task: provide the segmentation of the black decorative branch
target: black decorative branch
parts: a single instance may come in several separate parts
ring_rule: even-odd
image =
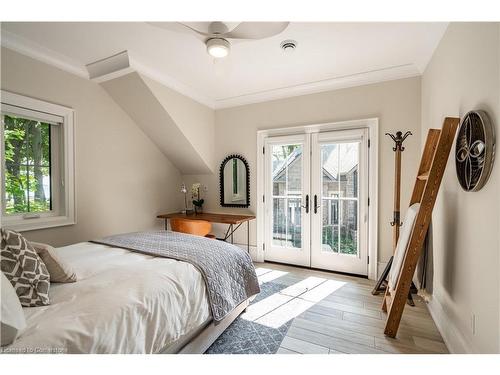
[[[404,151],[403,143],[408,136],[412,135],[413,134],[409,131],[408,131],[403,135],[401,131],[397,131],[395,135],[389,133],[385,133],[385,135],[387,135],[392,138],[392,139],[395,143],[395,147],[393,147],[393,151],[398,151],[396,150]]]

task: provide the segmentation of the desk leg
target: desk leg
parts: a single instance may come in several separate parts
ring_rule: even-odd
[[[168,230],[168,220],[169,219],[165,218],[165,230]]]
[[[234,244],[233,237],[234,230],[233,228],[233,224],[230,225],[231,235],[231,244]]]
[[[250,250],[250,246],[249,244],[250,236],[249,232],[250,228],[250,224],[249,226],[250,221],[248,219],[247,224],[247,250],[249,254]]]

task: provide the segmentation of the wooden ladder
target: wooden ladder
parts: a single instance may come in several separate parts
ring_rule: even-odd
[[[396,286],[392,293],[386,289],[382,310],[388,313],[384,334],[392,338],[396,336],[412,281],[415,270],[424,242],[431,219],[433,209],[459,122],[460,118],[446,117],[441,130],[437,129],[429,129],[411,199],[410,206],[416,203],[420,203],[420,208],[416,218]]]

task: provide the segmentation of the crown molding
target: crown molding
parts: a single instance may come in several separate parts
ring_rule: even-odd
[[[221,99],[215,100],[215,109],[221,109],[282,99],[292,97],[317,93],[337,90],[345,88],[360,86],[411,77],[420,76],[422,72],[413,64],[406,64],[396,66],[341,76],[313,82],[274,89]]]
[[[7,31],[2,30],[0,35],[1,39],[1,46],[5,47],[14,51],[32,58],[84,78],[88,79],[89,77],[85,66],[63,55],[29,40]]]
[[[1,30],[1,46],[7,48],[24,55],[58,68],[86,79],[90,79],[88,71],[86,66],[63,55],[29,40],[7,31]],[[165,85],[171,89],[196,101],[212,109],[216,108],[214,100],[200,93],[170,76],[153,70],[141,64],[130,56],[130,67],[142,74]]]
[[[189,86],[170,76],[152,69],[129,57],[131,68],[139,73],[152,79],[212,109],[221,109],[305,95],[365,85],[387,81],[412,77],[421,75],[419,69],[413,64],[406,64],[341,76],[323,80],[273,89],[231,97],[215,99],[203,94]],[[86,66],[52,50],[44,47],[27,39],[6,31],[1,31],[1,45],[12,50],[86,79],[90,79]]]
[[[208,107],[215,110],[215,101],[207,96],[202,94],[196,90],[189,86],[183,83],[169,75],[161,73],[156,70],[150,68],[140,63],[136,60],[131,58],[131,65],[140,74],[158,82],[175,91],[181,94],[190,98],[195,101]]]

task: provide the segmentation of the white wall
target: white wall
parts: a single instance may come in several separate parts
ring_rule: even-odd
[[[257,159],[256,138],[257,130],[320,123],[379,117],[379,244],[379,262],[386,262],[392,254],[392,228],[389,224],[392,219],[394,164],[393,142],[383,133],[410,130],[414,135],[405,142],[406,150],[403,155],[402,186],[402,210],[404,215],[410,197],[420,156],[420,77],[411,78],[279,100],[225,109],[216,111],[215,144],[215,159],[219,165],[227,155],[234,153],[242,154],[250,163],[251,185],[251,205],[249,210],[222,208],[219,204],[219,177],[218,172],[212,175],[186,175],[182,177],[186,183],[201,182],[207,185],[209,190],[206,199],[206,210],[218,212],[256,212],[256,169]],[[246,227],[238,230],[235,241],[242,244],[246,242]],[[250,233],[251,245],[256,246],[256,227],[253,221]],[[222,234],[223,227],[215,227],[216,234]]]
[[[434,288],[433,299],[430,304],[431,310],[450,350],[454,352],[498,353],[500,332],[499,315],[500,273],[499,244],[500,162],[497,157],[489,182],[480,192],[468,193],[462,190],[457,180],[453,155],[449,160],[433,215],[434,265]],[[441,126],[443,117],[448,115],[461,117],[469,110],[482,109],[488,112],[494,124],[498,140],[500,133],[500,100],[499,96],[500,78],[500,24],[483,24],[451,23],[433,56],[422,78],[422,130],[421,135],[423,143],[428,128]],[[476,315],[476,334],[472,333],[471,324],[472,314]]]
[[[101,236],[124,232],[141,230],[162,226],[161,221],[155,219],[156,213],[180,209],[182,197],[179,191],[180,173],[136,125],[98,84],[78,77],[4,48],[1,49],[1,89],[70,107],[75,110],[75,144],[76,156],[75,175],[76,181],[77,225],[26,232],[28,239],[50,243],[58,246],[97,238]]]

